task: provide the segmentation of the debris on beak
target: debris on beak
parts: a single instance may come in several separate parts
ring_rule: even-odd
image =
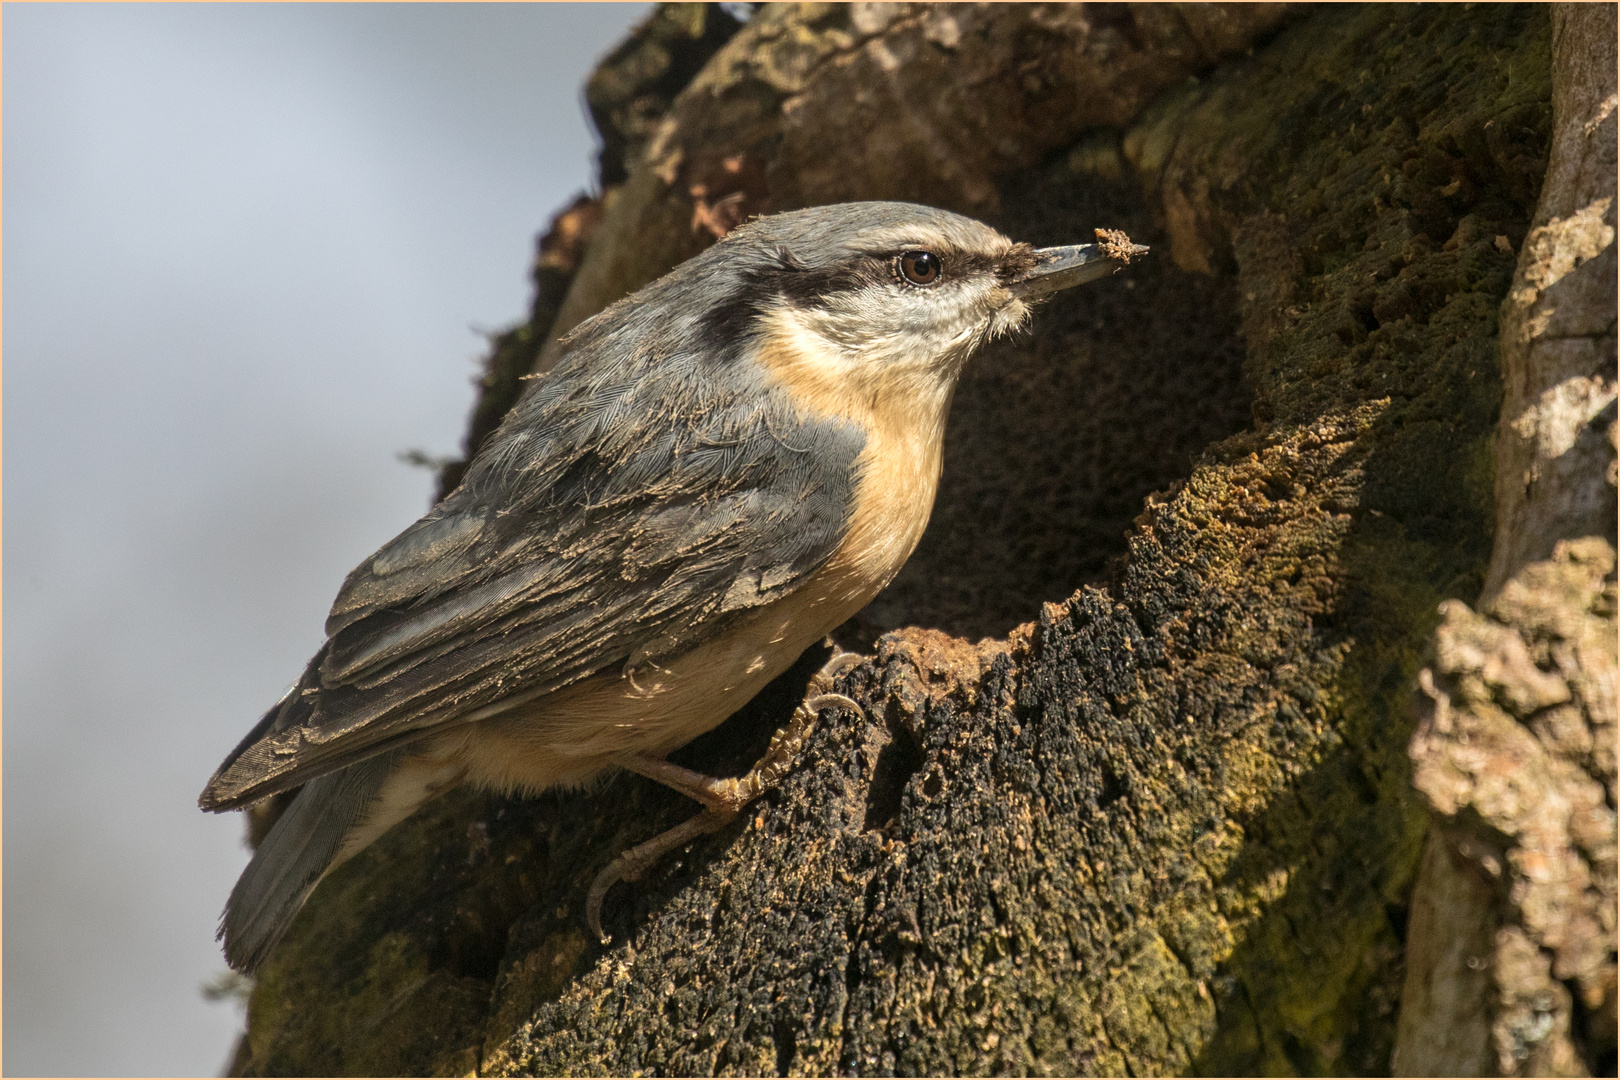
[[[1022,300],[1035,299],[1106,276],[1149,252],[1148,246],[1134,244],[1122,230],[1096,229],[1097,243],[1037,249],[1034,253],[1034,266],[1022,277],[1007,287]]]

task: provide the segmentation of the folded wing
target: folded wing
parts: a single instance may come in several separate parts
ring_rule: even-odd
[[[633,659],[679,654],[719,633],[732,614],[789,593],[830,556],[843,534],[862,434],[844,423],[803,417],[768,386],[714,390],[699,363],[673,364],[645,351],[593,375],[591,349],[584,349],[531,390],[473,464],[464,485],[349,575],[327,619],[328,640],[287,695],[266,714],[215,774],[199,801],[211,811],[240,807],[452,724],[488,716]]]

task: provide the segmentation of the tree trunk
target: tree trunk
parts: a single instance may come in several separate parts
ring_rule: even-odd
[[[1115,277],[1046,304],[1028,336],[978,356],[955,396],[939,502],[920,548],[895,583],[839,635],[872,658],[839,681],[868,717],[828,714],[788,780],[736,823],[607,895],[605,948],[582,925],[585,888],[616,853],[691,815],[693,804],[639,777],[526,801],[459,792],[427,808],[325,881],[259,978],[236,1073],[1385,1073],[1416,1022],[1407,957],[1419,924],[1476,975],[1449,892],[1412,894],[1431,816],[1413,787],[1414,684],[1453,696],[1447,628],[1482,597],[1502,508],[1492,454],[1504,395],[1497,323],[1593,340],[1613,402],[1613,327],[1549,332],[1536,303],[1562,303],[1546,230],[1568,211],[1537,202],[1554,140],[1554,24],[1545,6],[767,5],[732,37],[716,8],[661,8],[592,82],[624,180],[563,214],[543,247],[533,319],[497,341],[469,454],[570,327],[696,252],[750,214],[855,198],[904,198],[967,212],[1035,244],[1086,241],[1095,227],[1122,228],[1155,252]],[[1581,703],[1608,689],[1608,744],[1595,734],[1583,762],[1607,761],[1607,804],[1583,803],[1613,911],[1613,649],[1599,657],[1592,620],[1614,619],[1612,547],[1528,545],[1580,619],[1490,607],[1492,626],[1530,627],[1542,677],[1576,654]],[[677,760],[721,774],[747,769],[820,662],[813,654]],[[1613,920],[1569,923],[1579,995],[1613,977]],[[1614,273],[1611,205],[1573,275]],[[1490,1041],[1505,1004],[1470,1028],[1460,1061]],[[1612,403],[1601,443],[1569,484],[1612,461]],[[1486,991],[1453,979],[1438,998],[1469,1008]],[[1575,1041],[1568,1068],[1594,1068],[1596,1043]],[[1534,925],[1526,932],[1535,956],[1564,956]]]
[[[1509,296],[1502,305],[1500,349],[1505,396],[1496,441],[1496,532],[1491,566],[1477,611],[1458,600],[1443,605],[1434,666],[1421,672],[1422,720],[1411,747],[1417,787],[1436,813],[1414,897],[1405,993],[1394,1069],[1408,1075],[1614,1075],[1616,1070],[1616,618],[1615,557],[1616,319],[1616,8],[1607,4],[1558,6],[1552,13],[1554,131],[1548,174]]]

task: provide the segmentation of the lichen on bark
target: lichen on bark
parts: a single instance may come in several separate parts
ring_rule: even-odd
[[[873,657],[841,681],[869,718],[827,715],[797,770],[742,820],[607,896],[608,949],[586,938],[580,912],[590,877],[618,851],[686,817],[691,804],[639,778],[523,802],[460,792],[401,826],[324,883],[260,979],[241,1072],[424,1072],[472,1067],[498,1074],[1387,1072],[1395,1031],[1407,906],[1428,819],[1410,787],[1410,691],[1443,600],[1475,601],[1490,557],[1497,315],[1530,223],[1550,135],[1548,19],[1541,7],[1323,7],[1275,34],[1286,13],[1234,37],[1152,8],[966,8],[944,29],[938,8],[767,9],[705,67],[608,208],[557,316],[563,327],[654,275],[725,223],[718,200],[776,210],[795,200],[894,195],[904,175],[815,126],[838,88],[878,80],[878,99],[907,103],[963,65],[1023,63],[977,91],[1013,110],[1006,140],[962,153],[936,201],[974,210],[1020,238],[1049,243],[1112,225],[1155,247],[1154,260],[1044,309],[1029,337],[982,355],[958,395],[936,519],[908,570],[847,635]],[[722,772],[746,769],[820,660],[812,655],[729,722],[679,753],[684,764]],[[1136,50],[1124,73],[1159,72],[1087,119],[1052,118],[1108,42]],[[912,109],[921,149],[964,146],[975,112],[947,139],[925,137],[956,114],[946,104]],[[802,143],[827,157],[814,177],[782,170]]]

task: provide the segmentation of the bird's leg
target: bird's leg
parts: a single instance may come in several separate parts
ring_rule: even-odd
[[[796,708],[788,723],[774,734],[764,755],[744,777],[717,779],[649,755],[627,755],[616,760],[620,766],[657,781],[705,805],[703,813],[623,853],[599,873],[588,892],[586,907],[587,924],[605,946],[612,939],[600,929],[600,906],[609,888],[620,881],[635,881],[666,854],[696,838],[719,830],[732,820],[754,799],[777,785],[793,766],[822,709],[841,706],[864,718],[864,711],[850,697],[831,691],[834,678],[862,660],[857,653],[838,652],[812,677],[804,700]]]

